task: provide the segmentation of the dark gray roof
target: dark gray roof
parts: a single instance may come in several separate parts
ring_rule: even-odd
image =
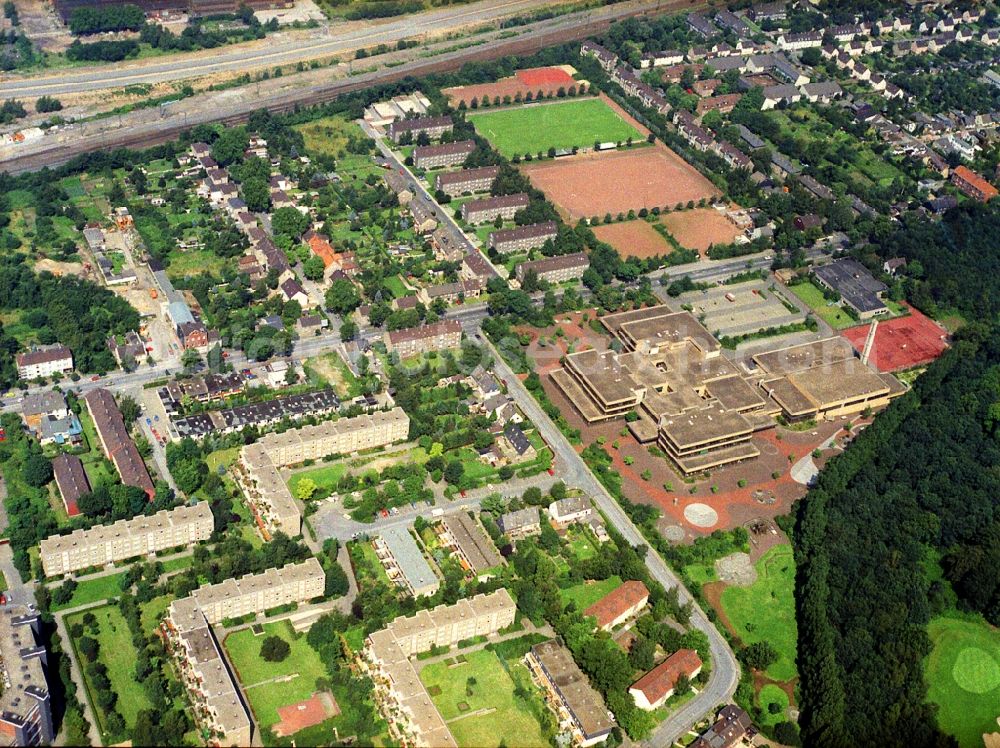
[[[836,291],[848,303],[860,312],[873,312],[886,307],[878,295],[886,290],[887,286],[876,278],[860,263],[852,258],[845,258],[826,265],[819,266],[813,271],[816,276]]]

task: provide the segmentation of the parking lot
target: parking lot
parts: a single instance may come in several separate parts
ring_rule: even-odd
[[[803,322],[806,313],[801,309],[794,313],[783,303],[775,286],[767,281],[760,280],[686,293],[677,298],[678,305],[690,305],[693,313],[702,320],[706,328],[719,336],[736,336],[749,334],[768,328]]]

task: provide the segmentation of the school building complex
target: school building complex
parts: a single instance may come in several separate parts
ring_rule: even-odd
[[[721,345],[690,312],[672,312],[666,305],[605,315],[600,322],[621,345],[621,352],[589,350],[567,355],[563,367],[553,372],[553,380],[589,424],[636,414],[638,418],[627,425],[641,443],[655,442],[685,475],[759,456],[759,450],[751,439],[757,431],[773,427],[777,416],[792,420],[833,418],[884,405],[905,389],[894,377],[876,372],[857,359],[851,345],[838,337],[753,356],[754,369],[747,373],[721,354]]]

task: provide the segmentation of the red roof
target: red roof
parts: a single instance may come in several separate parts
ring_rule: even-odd
[[[563,85],[568,86],[573,85],[577,82],[570,75],[560,68],[554,67],[540,67],[521,70],[516,72],[516,78],[523,84],[529,86],[558,86]]]
[[[321,258],[325,267],[329,267],[333,262],[335,251],[326,238],[319,235],[313,235],[307,240],[311,250],[314,254]]]
[[[973,187],[982,194],[984,202],[1000,194],[996,188],[977,173],[962,164],[953,171],[954,175]]]
[[[673,654],[634,683],[631,688],[642,692],[650,704],[655,704],[666,696],[668,692],[672,691],[679,676],[684,673],[690,679],[698,669],[702,667],[702,662],[696,651],[689,649],[681,649]]]
[[[583,615],[596,618],[598,627],[603,628],[609,625],[624,613],[648,598],[649,592],[645,585],[641,581],[628,580],[585,610]]]

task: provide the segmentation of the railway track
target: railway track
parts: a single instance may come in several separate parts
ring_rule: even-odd
[[[276,113],[327,103],[341,96],[378,85],[395,82],[408,77],[419,77],[456,70],[466,63],[516,55],[528,55],[550,46],[581,39],[604,32],[612,23],[633,17],[694,10],[707,4],[701,1],[663,0],[635,6],[610,9],[602,17],[590,18],[590,12],[582,13],[580,22],[549,29],[530,30],[508,39],[494,40],[481,45],[445,53],[429,60],[417,60],[401,65],[330,82],[313,88],[302,88],[257,98],[247,98],[230,106],[227,110],[210,109],[165,121],[130,127],[124,122],[119,133],[81,137],[73,142],[53,144],[49,147],[18,157],[7,159],[0,168],[14,174],[61,166],[76,156],[87,152],[125,148],[141,149],[168,142],[196,124],[218,123],[230,126],[245,123],[252,112],[264,108]]]

